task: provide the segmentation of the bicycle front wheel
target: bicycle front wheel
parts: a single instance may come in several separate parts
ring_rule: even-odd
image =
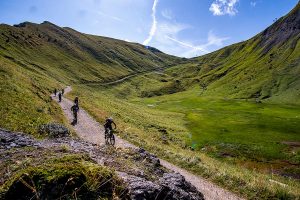
[[[110,143],[111,145],[115,145],[115,136],[112,134],[110,138]]]

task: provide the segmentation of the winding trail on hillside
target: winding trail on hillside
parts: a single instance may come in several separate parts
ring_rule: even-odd
[[[127,80],[137,76],[140,75],[146,74],[148,73],[152,73],[165,74],[161,72],[166,69],[168,68],[162,67],[161,68],[153,69],[145,71],[137,72],[133,74],[126,75],[126,76],[113,81],[109,81],[102,83],[104,82],[97,82],[83,83],[83,85],[96,85],[107,86],[116,84],[121,83]]]
[[[137,74],[132,74],[124,77],[115,81],[113,81],[101,84],[104,86],[111,85],[118,83],[120,83],[126,80],[136,76],[139,75],[143,74],[141,73],[135,73]]]
[[[186,180],[196,187],[198,191],[204,194],[205,199],[212,200],[240,200],[243,199],[234,194],[208,181],[201,177],[195,175],[187,171],[164,160],[160,159],[161,165],[168,169],[173,171],[179,173],[184,176]],[[86,141],[96,144],[101,145],[105,145],[104,136],[104,130],[103,126],[94,119],[84,110],[81,107],[78,116],[78,124],[73,127],[79,137]],[[67,119],[71,124],[73,117],[71,110],[71,106],[73,105],[73,102],[66,98],[62,97],[62,102],[59,103]],[[117,136],[116,137],[116,142],[115,146],[121,148],[138,148]],[[72,90],[70,86],[65,89],[65,94]],[[58,101],[58,98],[53,95],[52,94],[52,98]]]

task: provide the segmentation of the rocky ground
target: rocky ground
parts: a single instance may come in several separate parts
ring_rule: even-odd
[[[125,183],[127,188],[125,197],[131,199],[203,199],[203,195],[193,186],[185,180],[183,176],[166,169],[160,165],[160,160],[155,156],[142,149],[136,149],[128,148],[124,149],[90,143],[82,140],[69,137],[65,137],[49,139],[37,140],[29,136],[22,133],[16,133],[0,129],[0,186],[9,181],[14,174],[18,173],[17,169],[24,165],[30,166],[30,161],[39,160],[42,162],[43,156],[48,155],[60,156],[70,154],[83,154],[89,157],[99,165],[103,165],[115,170],[117,174]]]

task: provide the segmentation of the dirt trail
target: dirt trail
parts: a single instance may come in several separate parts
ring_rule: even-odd
[[[79,137],[80,137],[86,141],[97,144],[102,145],[106,144],[105,143],[104,136],[104,127],[90,116],[86,111],[81,108],[80,109],[78,115],[78,123],[74,126],[73,127]],[[62,97],[62,102],[59,103],[63,110],[66,117],[70,123],[73,121],[73,115],[71,111],[71,107],[75,104],[73,102],[66,98]],[[116,146],[125,147],[132,147],[134,146],[117,137],[116,140]],[[71,87],[68,86],[65,90],[65,94],[66,94],[71,91]],[[58,98],[52,95],[53,98],[58,102]]]
[[[192,174],[183,169],[180,168],[166,161],[160,159],[161,161],[161,165],[182,175],[204,195],[205,199],[212,200],[238,200],[242,199],[234,194],[198,176]],[[80,108],[78,116],[78,124],[73,127],[79,137],[89,142],[101,145],[105,145],[104,136],[104,130],[103,126],[91,117],[87,112]],[[61,102],[59,103],[63,110],[66,117],[69,121],[71,123],[73,119],[72,113],[70,109],[73,104],[73,102],[63,97]],[[116,147],[125,148],[131,147],[132,148],[137,148],[137,147],[122,139],[116,136]],[[68,86],[65,90],[65,94],[73,90]],[[52,95],[55,100],[58,101],[58,99]]]

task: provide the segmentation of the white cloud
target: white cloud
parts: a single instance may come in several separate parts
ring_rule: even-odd
[[[173,23],[165,21],[159,23],[157,27],[157,31],[153,37],[152,44],[153,45],[164,52],[174,55],[185,57],[193,57],[205,54],[210,52],[216,48],[214,47],[219,47],[223,45],[224,41],[228,40],[228,37],[219,37],[215,35],[212,31],[209,31],[205,44],[197,44],[193,41],[189,41],[181,39],[180,35],[188,29],[193,28],[189,25],[185,24]]]
[[[211,31],[208,32],[207,41],[206,43],[198,45],[191,41],[182,40],[180,36],[186,29],[192,28],[190,25],[167,21],[163,21],[157,22],[156,13],[159,0],[154,0],[152,8],[152,23],[151,28],[148,34],[148,37],[144,40],[143,45],[148,45],[151,41],[151,45],[167,53],[184,57],[193,57],[205,54],[211,52],[211,50],[214,50],[214,47],[219,47],[223,45],[223,42],[229,39],[228,37],[218,37]],[[166,9],[161,12],[162,16],[168,20],[170,20],[174,18],[172,11],[168,9]],[[217,0],[217,2],[226,2],[228,3],[228,7],[232,7],[232,9],[228,8],[227,13],[233,10],[233,7],[238,0],[222,0]],[[225,12],[221,9],[225,8],[220,7],[220,12]]]
[[[174,18],[172,17],[174,17],[172,11],[170,9],[166,9],[162,11],[161,14],[163,17],[170,20]]]
[[[148,37],[143,43],[143,45],[147,45],[152,39],[156,31],[157,27],[156,13],[156,9],[158,2],[158,0],[154,0],[154,2],[152,8],[152,24]]]
[[[250,5],[253,7],[255,7],[257,3],[258,2],[253,1],[249,3],[251,4]]]
[[[112,19],[116,21],[118,21],[122,22],[124,21],[120,18],[115,16],[112,16],[100,11],[98,11],[97,14],[104,17]]]
[[[154,36],[153,35],[153,40],[151,41],[151,45],[152,45],[166,53],[174,55],[178,55],[181,56],[183,52],[184,52],[190,49],[190,48],[179,43],[174,41],[175,40],[178,40],[178,34],[185,30],[189,28],[191,28],[191,26],[184,24],[176,23],[172,23],[168,21],[161,21],[157,26],[157,30]],[[169,39],[170,38],[175,39],[173,40]]]
[[[211,46],[215,46],[219,47],[223,45],[223,42],[231,38],[227,37],[219,37],[214,34],[213,31],[209,31],[207,41],[207,43],[203,45],[200,46],[203,48],[205,48]]]
[[[195,52],[199,51],[203,53],[209,53],[209,51],[205,49],[200,46],[194,46],[194,45],[187,42],[180,41],[176,39],[172,38],[168,36],[166,36],[167,38],[183,46],[183,47],[187,47],[193,49],[191,50]]]
[[[168,39],[173,41],[179,44],[183,47],[185,47],[180,55],[180,56],[185,57],[193,57],[201,55],[212,52],[209,50],[213,47],[219,47],[223,45],[223,42],[229,39],[229,37],[219,37],[215,35],[212,31],[209,31],[206,43],[201,45],[196,45],[191,42],[182,41],[171,37],[167,36]]]
[[[238,12],[236,8],[235,7],[239,0],[215,0],[211,5],[209,9],[213,14],[214,15],[218,16],[225,15],[227,14],[232,16],[237,14],[236,13]]]
[[[165,22],[161,22],[158,26],[157,29],[157,33],[156,31],[155,37],[156,41],[162,42],[166,42],[166,36],[175,37],[177,37],[177,34],[180,32],[189,28],[191,28],[191,26],[186,24],[176,23]]]

